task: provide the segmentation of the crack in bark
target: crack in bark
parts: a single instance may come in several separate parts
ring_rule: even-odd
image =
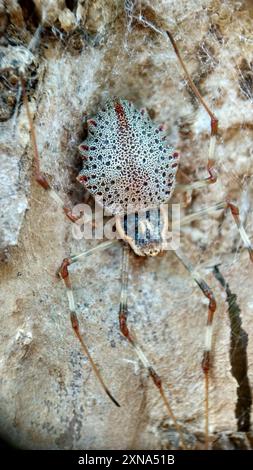
[[[247,373],[248,369],[247,347],[248,343],[248,335],[242,327],[241,310],[237,302],[237,296],[231,292],[229,285],[225,280],[217,266],[215,266],[213,272],[215,277],[220,283],[225,290],[226,294],[226,300],[228,304],[228,311],[231,329],[230,338],[230,357],[231,371],[232,375],[236,380],[238,384],[237,391],[237,400],[235,410],[235,414],[237,421],[237,431],[249,432],[250,428],[250,415],[252,400],[250,385]]]

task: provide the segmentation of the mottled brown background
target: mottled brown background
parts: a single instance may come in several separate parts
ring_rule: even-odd
[[[215,186],[184,196],[174,195],[173,202],[180,201],[182,216],[222,201],[227,194],[239,203],[244,224],[252,238],[252,96],[252,33],[253,7],[251,1],[167,0],[147,2],[115,1],[52,2],[26,1],[9,0],[4,6],[0,1],[0,67],[21,64],[29,81],[28,91],[34,116],[42,167],[55,188],[69,205],[88,199],[74,179],[81,162],[76,147],[83,137],[82,119],[85,112],[94,113],[99,103],[108,96],[119,96],[131,100],[139,107],[146,107],[156,123],[165,123],[172,144],[182,153],[181,169],[191,181],[206,176],[209,120],[188,89],[169,42],[152,30],[137,23],[133,17],[140,12],[173,32],[195,82],[220,120],[220,134],[217,151],[219,181]],[[73,267],[72,277],[82,331],[93,355],[121,405],[120,409],[115,408],[103,393],[79,347],[71,329],[67,301],[63,286],[55,274],[63,258],[97,245],[97,241],[73,240],[71,225],[47,194],[33,180],[32,157],[27,120],[23,105],[13,116],[17,92],[1,81],[1,232],[2,264],[1,269],[0,416],[2,433],[22,448],[107,449],[164,449],[177,446],[176,436],[157,393],[129,346],[119,333],[117,316],[120,290],[121,245],[116,246]],[[207,302],[173,254],[169,253],[156,259],[142,260],[132,256],[129,294],[130,322],[134,326],[141,344],[166,383],[166,392],[192,448],[201,446],[204,425],[203,378],[200,367]],[[229,213],[219,212],[182,229],[182,248],[213,288],[218,304],[214,328],[214,365],[211,378],[210,421],[216,448],[251,447],[249,434],[238,433],[235,412],[237,383],[231,374],[229,356],[230,331],[225,294],[211,271],[217,262],[239,304],[244,328],[249,335],[248,354],[248,378],[253,384],[252,268]],[[39,46],[30,52],[28,46],[41,20],[45,25]]]

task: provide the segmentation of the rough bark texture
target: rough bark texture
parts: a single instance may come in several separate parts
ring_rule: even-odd
[[[156,123],[165,123],[171,142],[182,155],[178,181],[193,180],[205,177],[209,134],[209,119],[188,88],[170,44],[166,38],[135,20],[140,13],[152,23],[171,29],[195,82],[220,120],[220,134],[217,151],[219,182],[210,188],[192,192],[191,197],[174,193],[173,202],[180,202],[182,215],[222,201],[228,195],[238,203],[248,234],[252,237],[253,206],[252,199],[252,99],[253,95],[252,42],[253,9],[251,1],[182,0],[122,1],[46,2],[8,0],[5,8],[0,4],[0,67],[23,67],[31,109],[33,113],[42,167],[53,186],[69,205],[89,199],[75,180],[80,163],[77,147],[84,135],[82,124],[84,113],[94,114],[98,105],[108,96],[118,96],[131,100],[139,107],[146,107]],[[103,393],[71,330],[66,293],[55,273],[63,258],[95,246],[99,241],[74,240],[71,225],[45,191],[33,181],[32,156],[26,113],[21,98],[17,110],[18,90],[14,72],[6,72],[0,82],[1,92],[1,247],[4,251],[1,273],[0,412],[0,432],[21,448],[152,449],[177,448],[177,436],[154,387],[129,346],[119,332],[117,314],[119,301],[121,248],[119,244],[72,267],[72,278],[81,328],[89,348],[121,406],[118,410]],[[134,328],[144,349],[165,382],[165,389],[190,448],[201,448],[203,440],[204,418],[204,392],[203,375],[200,367],[208,302],[171,252],[153,259],[139,259],[132,254],[129,293],[130,323]],[[212,267],[217,263],[231,294],[236,294],[243,328],[248,335],[248,368],[244,373],[253,384],[252,267],[229,213],[210,214],[182,229],[181,246],[213,289],[219,306],[215,318],[210,398],[210,420],[215,448],[249,448],[253,445],[250,433],[238,432],[237,382],[231,373],[230,321],[227,312],[226,293],[212,273]],[[44,25],[40,38],[34,46],[30,43],[40,22]],[[245,355],[238,348],[237,368]],[[250,414],[249,396],[243,412]],[[250,425],[238,431],[250,431]]]

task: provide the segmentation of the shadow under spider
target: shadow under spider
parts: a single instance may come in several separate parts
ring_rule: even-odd
[[[250,432],[250,415],[252,403],[251,389],[247,373],[248,369],[247,347],[248,343],[248,335],[242,327],[241,310],[237,302],[237,296],[231,292],[229,285],[225,280],[220,271],[218,266],[215,266],[213,270],[214,275],[226,292],[226,301],[228,304],[228,311],[231,329],[230,336],[230,360],[232,376],[236,379],[238,385],[237,390],[237,400],[235,410],[235,414],[237,421],[237,430],[243,432]]]

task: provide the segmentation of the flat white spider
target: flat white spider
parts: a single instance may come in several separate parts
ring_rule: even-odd
[[[81,144],[81,150],[86,160],[85,168],[77,178],[95,195],[102,196],[107,206],[116,217],[116,228],[124,241],[122,271],[122,288],[119,317],[121,331],[132,345],[142,363],[147,369],[162,397],[170,415],[172,413],[160,378],[138,343],[133,332],[128,330],[127,319],[128,245],[139,256],[156,256],[163,248],[163,213],[157,216],[153,215],[158,203],[168,201],[175,186],[175,175],[179,155],[166,146],[162,128],[154,127],[146,114],[135,109],[133,105],[118,97],[105,106],[103,119],[99,114],[88,121],[89,139]],[[216,304],[211,290],[196,272],[179,249],[176,254],[194,278],[204,294],[209,300],[209,308],[206,332],[203,365],[206,387],[205,399],[206,403],[206,440],[208,446],[208,395],[209,359],[211,347],[212,321]],[[79,330],[73,293],[69,277],[68,266],[91,253],[86,252],[65,259],[61,266],[60,273],[66,285],[73,328],[91,362],[93,369],[105,390],[117,405],[116,400],[112,397],[86,347]],[[189,83],[211,117],[211,136],[207,168],[210,176],[202,181],[185,186],[181,189],[201,188],[216,181],[215,160],[215,145],[217,130],[217,120],[203,101],[185,70]],[[36,171],[36,181],[63,207],[64,211],[72,221],[76,220],[70,209],[65,207],[40,170],[35,134],[31,117],[23,79],[22,78],[23,96],[29,120],[35,155]],[[125,203],[131,203],[130,219],[134,217],[135,210],[144,211],[146,217],[142,237],[131,238],[125,228]],[[219,208],[229,207],[252,259],[252,246],[240,222],[237,209],[229,200],[219,205]],[[135,118],[141,121],[141,128],[151,136],[144,135],[144,143],[140,141],[140,135],[133,123]],[[167,33],[182,65],[184,67],[175,43],[171,35]],[[111,244],[106,242],[91,251],[96,252],[107,247]],[[168,160],[162,160],[161,155],[167,155]],[[109,140],[106,136],[106,130],[110,131]],[[140,154],[143,158],[139,167]],[[111,154],[111,162],[106,158]],[[105,122],[105,129],[100,128]],[[144,164],[151,162],[151,167]],[[182,433],[177,425],[182,440]],[[157,152],[151,153],[157,147]],[[110,148],[116,145],[116,149]],[[108,169],[106,174],[107,161]]]
[[[129,245],[138,256],[155,256],[163,251],[165,240],[163,235],[166,224],[166,216],[163,211],[157,211],[158,205],[169,200],[174,189],[176,170],[178,166],[179,154],[171,149],[162,128],[154,125],[145,111],[139,111],[129,102],[116,98],[102,106],[97,115],[88,120],[88,139],[79,146],[84,162],[84,168],[76,179],[92,194],[102,200],[105,208],[115,215],[117,232],[125,243],[123,247],[122,276],[122,286],[119,316],[120,330],[133,347],[143,365],[148,371],[164,402],[168,412],[173,419],[181,437],[181,445],[185,447],[183,436],[166,397],[161,378],[142,350],[133,333],[129,331],[127,324],[128,309],[127,304],[127,295],[129,252]],[[189,272],[203,293],[209,301],[202,366],[205,380],[205,432],[207,449],[209,444],[208,400],[209,396],[209,376],[212,339],[213,319],[216,308],[216,303],[212,290],[196,271],[180,249],[176,249],[175,254]],[[215,146],[218,127],[218,121],[201,96],[189,75],[171,33],[167,31],[167,34],[194,93],[209,115],[211,123],[211,134],[207,167],[209,175],[206,179],[187,185],[181,185],[180,189],[200,188],[216,182],[217,176],[215,165]],[[68,268],[71,264],[90,254],[89,251],[64,259],[59,272],[66,286],[72,325],[85,353],[88,357],[95,373],[103,388],[116,405],[120,406],[107,387],[83,340],[79,328],[73,291],[70,282]],[[71,221],[75,222],[76,218],[62,202],[40,170],[38,150],[23,79],[21,78],[24,100],[30,123],[31,134],[34,150],[36,179],[39,184],[50,193],[53,198],[62,208]],[[249,239],[241,223],[237,207],[228,200],[216,206],[218,209],[229,208],[245,245],[248,249],[251,261],[253,261],[253,250]],[[144,213],[144,227],[133,237],[129,236],[126,222],[139,225],[137,210]],[[111,246],[111,242],[104,242],[92,251],[100,250]]]

